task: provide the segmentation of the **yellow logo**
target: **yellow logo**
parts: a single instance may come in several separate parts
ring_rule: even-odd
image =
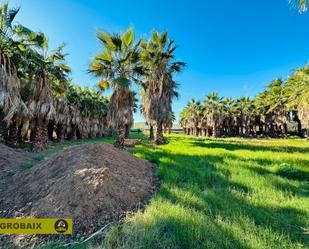
[[[0,234],[72,234],[73,230],[73,224],[72,219],[68,218],[58,219],[60,218],[41,218],[37,219],[33,218],[19,218],[15,219],[11,218],[12,219],[0,219]]]
[[[68,225],[67,221],[63,219],[60,219],[55,222],[55,227],[54,225],[55,230],[59,233],[65,233],[68,229]]]

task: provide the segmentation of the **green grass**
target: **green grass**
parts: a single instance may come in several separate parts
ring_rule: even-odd
[[[168,135],[169,144],[159,147],[148,144],[145,139],[142,144],[130,150],[134,155],[159,164],[157,174],[161,181],[161,188],[151,201],[144,212],[139,212],[120,225],[111,228],[100,245],[80,245],[75,248],[137,248],[141,249],[172,248],[186,249],[197,248],[258,248],[275,248],[286,249],[309,248],[309,142],[303,140],[245,139],[200,139],[178,135]]]

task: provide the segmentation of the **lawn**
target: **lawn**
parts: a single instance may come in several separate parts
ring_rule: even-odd
[[[161,188],[151,201],[144,212],[139,212],[132,217],[125,220],[123,224],[112,227],[105,236],[105,240],[99,245],[87,245],[78,247],[103,248],[163,248],[177,248],[181,249],[190,248],[277,248],[284,249],[309,248],[309,142],[302,140],[246,139],[206,139],[189,137],[181,135],[168,135],[169,144],[162,146],[155,146],[148,144],[145,139],[143,144],[130,150],[137,156],[158,164],[158,176],[161,181]]]

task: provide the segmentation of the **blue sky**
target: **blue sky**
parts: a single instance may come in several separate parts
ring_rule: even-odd
[[[147,37],[152,29],[156,29],[160,31],[168,30],[171,37],[173,37],[178,45],[177,53],[177,59],[187,62],[187,66],[183,72],[175,77],[180,86],[180,99],[174,101],[173,107],[177,117],[180,111],[191,98],[203,99],[210,91],[216,91],[222,96],[253,96],[263,89],[270,81],[279,76],[286,78],[295,68],[305,65],[309,58],[309,12],[301,14],[287,5],[288,0],[223,0],[185,1],[159,0],[155,1],[135,0],[128,1],[90,0],[10,0],[11,6],[21,6],[21,11],[16,20],[35,31],[42,31],[48,36],[51,50],[63,42],[67,44],[66,50],[69,54],[68,61],[73,70],[72,77],[74,82],[83,85],[95,86],[98,80],[89,75],[86,71],[93,55],[100,50],[100,45],[95,36],[96,30],[104,30],[112,32],[124,31],[128,26],[134,25],[137,36]],[[143,121],[141,114],[135,114],[135,121]]]

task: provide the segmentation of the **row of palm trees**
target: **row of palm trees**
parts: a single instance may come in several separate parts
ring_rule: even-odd
[[[48,138],[61,140],[67,138],[84,137],[102,135],[106,130],[106,120],[108,101],[99,90],[79,87],[72,85],[69,76],[71,69],[65,63],[64,45],[59,46],[56,50],[49,52],[47,39],[43,33],[37,33],[19,24],[15,26],[14,21],[20,8],[9,8],[8,3],[3,3],[0,8],[0,116],[1,136],[8,145],[17,146],[24,140],[30,139],[33,151],[42,150],[46,145]]]
[[[248,97],[244,97],[233,99],[229,97],[224,99],[219,97],[217,93],[211,93],[202,101],[191,100],[180,114],[180,123],[183,128],[185,133],[189,135],[221,137],[222,136],[248,136],[265,135],[274,137],[285,136],[291,131],[294,123],[297,130],[293,133],[304,137],[304,129],[309,130],[309,66],[304,67],[296,70],[284,83],[281,79],[277,79],[270,83],[265,90],[252,99]]]
[[[82,88],[72,85],[69,75],[71,70],[65,63],[64,45],[59,46],[56,50],[49,52],[47,39],[42,32],[34,32],[21,24],[15,25],[14,21],[20,8],[9,8],[8,3],[3,3],[0,8],[0,124],[2,136],[6,143],[15,146],[29,137],[33,150],[40,150],[45,147],[48,139],[80,138],[92,136],[101,136],[114,131],[116,135],[115,147],[123,148],[125,138],[128,134],[133,123],[133,112],[137,109],[136,102],[136,95],[132,89],[133,83],[140,87],[142,102],[141,111],[150,127],[150,138],[154,140],[153,127],[157,126],[156,144],[164,144],[163,129],[170,129],[175,119],[172,110],[172,99],[178,96],[176,83],[173,79],[173,74],[181,71],[186,63],[174,61],[176,47],[173,40],[168,38],[168,32],[159,33],[154,30],[149,40],[135,39],[132,27],[121,34],[112,34],[105,32],[99,32],[97,36],[103,47],[102,51],[94,57],[89,69],[90,73],[100,78],[99,86],[102,91],[112,87],[113,93],[110,99],[103,97],[102,93],[94,89]],[[210,96],[209,101],[204,107],[209,110],[207,115],[210,128],[208,133],[219,134],[220,118],[215,96]],[[298,104],[298,120],[306,116],[308,112],[306,104]],[[295,0],[289,2],[296,3],[301,11],[306,11],[307,0]],[[182,119],[183,122],[194,122],[195,133],[199,132],[196,128],[200,114],[198,117]],[[249,118],[243,115],[241,123],[250,123]],[[250,108],[246,110],[237,110],[242,113],[249,112]],[[250,102],[246,98],[238,102]],[[250,132],[245,129],[245,133]]]
[[[94,58],[89,71],[100,79],[99,85],[102,90],[113,88],[113,93],[110,100],[107,117],[108,124],[116,134],[116,139],[115,146],[119,148],[123,148],[126,135],[133,124],[133,112],[135,108],[134,93],[131,87],[133,83],[140,87],[142,100],[141,111],[150,127],[156,126],[156,144],[164,144],[166,141],[163,136],[163,128],[172,126],[172,102],[173,98],[178,96],[176,83],[173,79],[173,74],[181,71],[186,63],[174,61],[176,47],[173,40],[169,39],[167,32],[160,33],[153,31],[150,39],[146,40],[140,39],[135,42],[134,31],[130,28],[122,34],[112,34],[104,32],[100,32],[96,35],[101,42],[104,50]],[[154,139],[153,128],[151,130],[150,139]]]
[[[137,102],[136,93],[131,89],[134,83],[141,88],[142,104],[141,110],[150,126],[157,126],[156,144],[164,144],[163,129],[172,125],[172,99],[178,95],[176,91],[177,85],[173,79],[173,74],[180,71],[184,66],[184,62],[174,62],[176,47],[173,40],[169,39],[167,31],[161,34],[154,30],[149,40],[135,39],[134,31],[131,27],[123,33],[115,34],[104,32],[98,32],[97,36],[103,47],[102,51],[94,57],[88,72],[99,78],[98,89],[82,88],[72,84],[70,78],[70,68],[65,61],[64,45],[59,46],[56,50],[49,52],[47,39],[43,33],[37,33],[19,24],[15,25],[14,20],[20,9],[10,9],[7,3],[3,3],[0,8],[0,125],[2,129],[2,137],[8,145],[18,146],[23,140],[30,139],[33,150],[37,151],[41,150],[46,146],[48,139],[67,139],[82,138],[109,135],[114,131],[116,135],[115,147],[124,148],[124,140],[128,135],[133,124],[133,112],[137,110]],[[112,97],[107,98],[102,95],[102,90],[113,89]]]

